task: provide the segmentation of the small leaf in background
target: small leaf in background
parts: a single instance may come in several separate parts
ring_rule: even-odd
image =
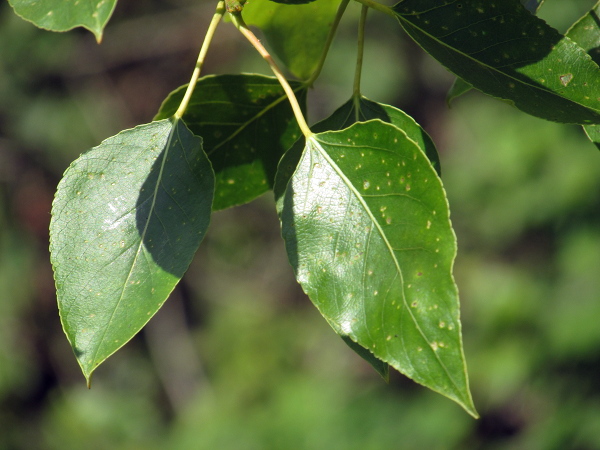
[[[187,110],[182,117],[193,133],[204,137],[203,146],[212,163],[216,176],[216,186],[213,210],[219,210],[248,202],[272,188],[278,162],[283,154],[298,138],[301,134],[289,103],[278,81],[272,77],[245,74],[208,76],[199,80]],[[163,103],[155,119],[163,119],[173,115],[182,100],[186,85],[171,93]],[[292,82],[291,87],[295,89],[302,104],[306,101],[306,90],[298,83]]]
[[[556,122],[587,124],[600,123],[600,69],[589,57],[582,48],[560,34],[540,19],[528,12],[518,0],[502,0],[491,2],[484,0],[470,0],[446,2],[441,3],[437,0],[404,0],[393,7],[399,21],[407,33],[428,52],[455,74],[485,93],[511,102],[518,108],[532,115]]]
[[[520,0],[521,4],[531,13],[536,14],[540,7],[541,7],[545,0]]]
[[[67,31],[77,27],[84,27],[94,34],[99,43],[102,39],[103,30],[113,13],[117,0],[68,1],[62,0],[41,0],[37,1],[25,0],[8,0],[17,15],[39,27],[53,31]]]
[[[182,121],[162,120],[124,131],[106,140],[77,159],[67,170],[59,185],[52,210],[50,247],[62,324],[88,383],[93,372],[102,362],[132,338],[160,308],[187,269],[208,227],[214,188],[214,176],[209,162],[202,149],[201,139],[193,135]]]
[[[307,4],[294,6],[276,3],[269,0],[252,0],[246,4],[244,11],[244,18],[247,24],[260,28],[272,50],[292,74],[301,79],[308,79],[317,67],[320,58],[334,17],[340,2],[339,0],[320,0]]]
[[[476,416],[469,390],[461,338],[457,289],[451,273],[456,251],[456,239],[449,220],[448,204],[439,178],[422,151],[398,127],[376,120],[358,123],[342,131],[319,133],[308,138],[298,166],[289,181],[278,178],[275,189],[287,252],[298,281],[321,313],[340,336],[346,336],[410,378],[456,401],[471,414]]]
[[[472,85],[468,83],[462,79],[457,77],[451,86],[446,95],[446,102],[449,108],[451,105],[452,101],[456,98],[461,96],[473,89]]]
[[[597,64],[600,64],[600,2],[599,0],[590,11],[581,18],[567,31],[566,36],[583,48]],[[585,132],[589,139],[600,149],[600,126],[596,125],[589,125],[584,127]]]

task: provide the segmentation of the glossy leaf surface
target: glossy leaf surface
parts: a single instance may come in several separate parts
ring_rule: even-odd
[[[278,178],[275,190],[287,252],[300,284],[325,318],[339,335],[348,337],[370,351],[378,358],[418,382],[453,399],[470,413],[476,415],[469,391],[461,338],[457,290],[451,271],[456,252],[456,240],[449,221],[447,201],[440,180],[422,151],[395,126],[376,120],[356,124],[342,131],[316,134],[309,138],[296,169],[288,180]]]
[[[592,9],[572,26],[568,31],[566,35],[585,50],[597,64],[600,64],[600,0]],[[586,134],[599,150],[600,148],[600,126],[596,125],[583,126]]]
[[[160,308],[188,267],[208,227],[214,186],[214,177],[208,160],[202,150],[201,139],[193,135],[181,121],[162,120],[124,131],[106,140],[77,159],[67,170],[59,185],[52,211],[50,248],[63,327],[88,383],[93,372],[101,363],[133,337]]]
[[[335,16],[340,0],[319,0],[311,3],[294,6],[276,3],[270,0],[252,0],[246,4],[243,15],[247,24],[256,26],[260,28],[273,52],[283,63],[293,75],[301,79],[307,79],[316,68],[320,59],[332,21]]]
[[[487,0],[404,0],[393,7],[400,22],[409,35],[434,57],[449,69],[474,87],[490,95],[509,101],[525,112],[551,121],[585,124],[600,123],[600,70],[582,48],[527,11],[518,0],[499,0],[491,2]]]
[[[187,110],[183,118],[194,134],[204,137],[203,146],[212,163],[216,176],[216,188],[213,209],[218,210],[248,202],[272,188],[278,163],[282,155],[298,138],[301,134],[286,96],[276,78],[257,75],[220,75],[205,77],[199,80]],[[182,86],[170,94],[161,107],[156,119],[163,119],[173,115],[181,102],[186,86]],[[303,105],[305,102],[305,91],[299,83],[291,83]]]
[[[351,99],[339,108],[328,118],[313,127],[314,130],[319,132],[344,129],[357,122],[363,122],[376,119],[392,124],[404,132],[409,139],[413,140],[426,155],[439,175],[441,175],[441,169],[438,152],[431,138],[415,120],[407,114],[401,110],[392,106],[372,101],[364,97],[360,97],[357,101]]]
[[[54,0],[8,0],[16,14],[39,27],[53,31],[66,31],[78,27],[84,27],[94,34],[99,43],[102,38],[103,30],[111,16],[118,0],[96,0],[76,1]]]

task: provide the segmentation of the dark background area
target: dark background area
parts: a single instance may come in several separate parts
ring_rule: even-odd
[[[389,386],[335,335],[294,281],[285,253],[270,193],[248,205],[216,213],[207,236],[186,276],[164,307],[136,337],[96,371],[92,390],[88,390],[59,322],[48,251],[49,212],[55,187],[68,164],[85,150],[125,128],[151,121],[166,94],[188,81],[215,2],[185,0],[120,2],[100,45],[83,29],[59,34],[39,30],[15,16],[5,1],[0,8],[0,449],[162,449],[166,448],[237,449],[600,449],[600,155],[578,127],[549,123],[529,116],[474,91],[446,106],[444,97],[453,77],[406,38],[395,21],[373,13],[368,24],[363,89],[367,97],[402,108],[424,126],[437,144],[459,245],[455,274],[461,295],[463,331],[474,399],[482,418],[474,421],[455,404],[394,372]],[[310,123],[324,117],[351,96],[358,7],[351,4],[323,73],[310,95]],[[270,72],[230,24],[222,24],[211,49],[203,73]],[[548,0],[540,14],[562,32],[594,2]]]

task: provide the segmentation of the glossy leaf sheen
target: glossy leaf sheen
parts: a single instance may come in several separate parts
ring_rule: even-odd
[[[600,123],[600,70],[582,48],[527,11],[518,0],[403,0],[393,8],[406,32],[435,58],[468,83],[488,94],[511,102],[520,109],[535,116],[558,122],[587,124]]]
[[[218,210],[248,202],[272,188],[278,163],[282,155],[298,138],[301,134],[288,101],[278,81],[272,77],[245,74],[209,76],[199,80],[183,119],[193,133],[204,137],[203,145],[216,173],[216,188],[213,209]],[[174,115],[187,87],[183,86],[171,93],[163,103],[155,119],[162,119]],[[300,100],[304,105],[306,90],[298,83],[291,82]]]
[[[456,250],[456,240],[449,221],[447,201],[440,180],[422,151],[395,126],[375,120],[364,123],[358,123],[343,131],[316,134],[309,138],[297,168],[287,183],[276,184],[276,194],[288,256],[303,289],[337,333],[350,338],[382,360],[416,381],[455,400],[471,414],[476,415],[470,396],[461,339],[457,291],[451,272]]]
[[[78,27],[83,27],[91,31],[99,42],[101,42],[103,30],[114,10],[117,0],[90,0],[76,1],[54,0],[8,0],[16,14],[39,27],[53,31],[66,31]]]
[[[335,16],[340,0],[320,0],[307,4],[289,5],[279,4],[269,0],[252,0],[245,5],[243,16],[247,24],[256,26],[260,28],[273,52],[283,63],[292,74],[301,79],[307,79],[316,68],[320,59],[332,21]]]
[[[431,138],[415,120],[407,114],[399,109],[392,106],[372,101],[364,97],[360,97],[357,101],[351,99],[339,108],[328,118],[313,127],[313,130],[318,131],[342,130],[359,121],[362,122],[374,119],[379,119],[395,126],[401,130],[412,140],[418,145],[420,149],[424,152],[439,175],[441,175],[441,169],[438,152]]]
[[[600,0],[591,10],[574,24],[568,31],[566,35],[585,50],[597,64],[600,64]],[[600,148],[600,125],[589,125],[584,127],[586,134],[599,150]]]
[[[59,306],[63,327],[89,384],[91,376],[96,367],[133,337],[159,309],[187,269],[208,227],[214,186],[214,177],[208,160],[202,150],[201,139],[193,135],[181,121],[162,120],[121,132],[83,155],[69,167],[59,185],[52,211],[50,250],[57,288]]]
[[[447,104],[449,107],[454,99],[465,94],[474,88],[467,82],[460,78],[456,78],[447,94],[446,99]],[[543,0],[520,0],[521,4],[530,12],[534,14],[537,12],[543,3]]]

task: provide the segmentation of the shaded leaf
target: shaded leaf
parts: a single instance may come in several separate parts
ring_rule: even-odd
[[[118,0],[94,0],[88,1],[42,0],[35,1],[29,0],[8,0],[17,15],[41,28],[53,31],[67,31],[77,27],[86,28],[94,34],[98,42],[101,42],[103,30],[111,16]]]
[[[321,0],[306,4],[294,6],[275,3],[269,0],[252,0],[246,4],[243,15],[246,23],[260,28],[272,50],[292,74],[301,79],[307,79],[316,69],[326,41],[332,21],[335,16],[340,0]]]
[[[527,11],[518,0],[500,0],[492,2],[485,0],[404,0],[393,7],[405,31],[430,54],[458,76],[485,93],[511,102],[520,109],[535,116],[558,122],[586,124],[600,123],[600,70],[582,48]]]
[[[449,108],[452,101],[456,98],[463,95],[468,92],[474,87],[470,84],[460,78],[456,78],[446,96],[446,101]],[[530,12],[534,14],[538,11],[542,4],[543,4],[544,0],[520,0],[521,4]]]
[[[83,155],[69,167],[59,185],[52,210],[50,247],[62,324],[88,383],[93,372],[101,363],[133,337],[160,308],[187,269],[208,227],[214,186],[214,177],[208,160],[202,150],[201,139],[193,135],[181,121],[162,120],[121,132]]]
[[[372,352],[374,356],[418,382],[453,399],[471,414],[476,415],[469,390],[461,339],[457,290],[451,271],[456,252],[456,240],[449,221],[447,200],[439,178],[419,147],[395,126],[375,120],[356,124],[342,131],[319,133],[308,138],[297,168],[287,181],[283,175],[277,178],[275,191],[287,252],[298,281],[321,313],[339,335],[345,336]]]
[[[600,64],[600,0],[592,9],[575,23],[568,31],[566,35],[585,50],[597,64]],[[600,148],[600,126],[596,125],[583,126],[586,134],[599,150]]]
[[[193,133],[203,137],[203,147],[210,159],[216,174],[216,187],[213,209],[218,210],[248,202],[272,188],[278,162],[283,154],[298,138],[301,134],[286,96],[277,80],[272,77],[245,74],[208,76],[199,80],[187,110],[183,118]],[[157,120],[172,116],[177,109],[185,92],[185,85],[171,93],[163,103],[157,116]],[[305,104],[306,92],[299,83],[291,82],[292,87],[296,90],[301,104]]]

